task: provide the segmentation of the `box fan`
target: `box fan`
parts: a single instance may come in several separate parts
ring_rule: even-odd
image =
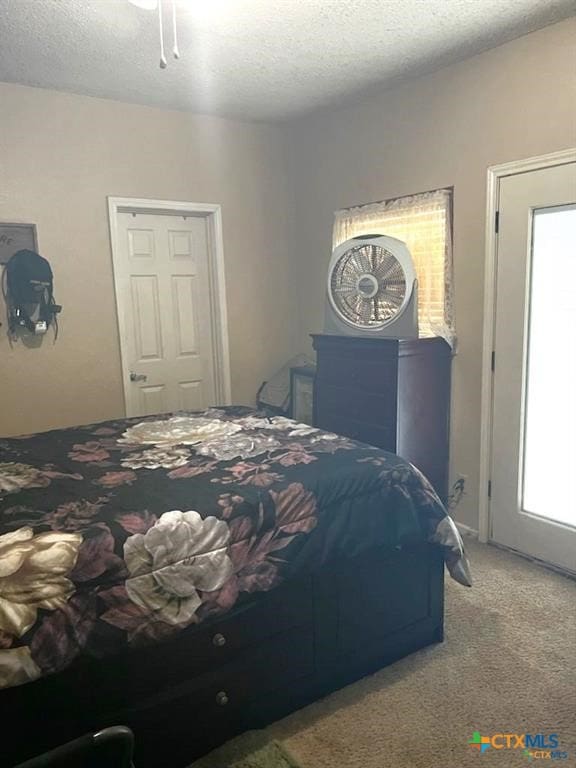
[[[334,249],[328,270],[324,333],[344,335],[403,338],[418,338],[418,308],[416,272],[409,250],[403,241],[384,235],[363,235],[349,239]]]

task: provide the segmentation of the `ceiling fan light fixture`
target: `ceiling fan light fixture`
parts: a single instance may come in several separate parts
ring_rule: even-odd
[[[160,60],[159,64],[161,69],[166,69],[167,65],[164,42],[164,0],[128,0],[129,3],[141,9],[154,11],[157,10],[160,51]],[[171,14],[173,42],[173,56],[176,60],[180,58],[178,42],[178,33],[176,0],[171,0]]]

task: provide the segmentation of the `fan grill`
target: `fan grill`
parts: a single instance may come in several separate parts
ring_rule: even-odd
[[[404,270],[394,255],[383,247],[370,244],[364,244],[346,251],[338,260],[334,266],[330,277],[330,285],[332,300],[339,313],[350,323],[361,328],[377,328],[386,325],[396,316],[406,297],[407,288]]]

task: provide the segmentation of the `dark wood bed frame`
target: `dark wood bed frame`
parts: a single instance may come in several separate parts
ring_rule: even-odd
[[[184,632],[174,640],[103,660],[81,662],[59,674],[29,684],[0,691],[2,766],[6,768],[77,736],[111,724],[129,725],[136,734],[135,768],[179,768],[245,729],[259,728],[336,689],[443,638],[443,553],[433,545],[424,544],[401,550],[374,549],[293,580],[263,596],[243,604],[214,623]]]

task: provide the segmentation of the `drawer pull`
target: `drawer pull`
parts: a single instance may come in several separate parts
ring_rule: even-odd
[[[217,647],[223,647],[226,643],[227,641],[224,635],[220,633],[216,633],[212,639],[212,641],[213,645]]]
[[[229,702],[229,698],[226,692],[225,691],[221,691],[217,693],[216,698],[216,703],[220,706],[226,706]]]

